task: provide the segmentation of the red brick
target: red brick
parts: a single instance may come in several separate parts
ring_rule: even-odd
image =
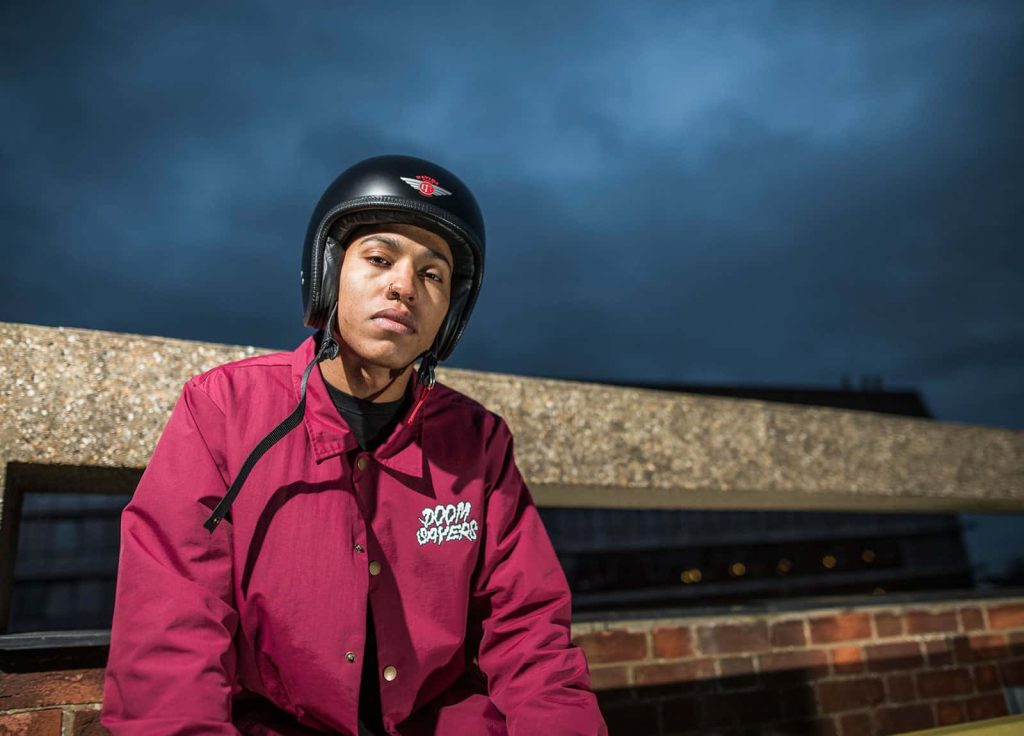
[[[727,657],[718,660],[718,667],[720,678],[719,684],[723,690],[750,689],[759,685],[759,679],[756,674],[754,659],[750,657]]]
[[[809,736],[839,736],[838,728],[831,717],[797,721],[789,721],[764,727],[760,731],[756,730],[750,732],[750,736],[762,736],[766,734],[770,736],[791,736],[795,734],[805,734]]]
[[[753,657],[725,657],[718,660],[719,670],[721,676],[725,677],[751,674],[756,672]]]
[[[995,630],[1024,628],[1024,604],[1008,604],[1010,605],[988,606],[988,616],[990,628]]]
[[[922,666],[924,662],[921,654],[919,645],[915,642],[896,642],[869,646],[865,648],[868,661],[868,670],[875,672],[915,668]]]
[[[922,644],[927,657],[927,662],[930,667],[941,667],[948,666],[953,664],[953,645],[951,640],[947,639],[926,640]]]
[[[689,682],[697,680],[708,680],[715,677],[714,662],[711,658],[688,661],[637,665],[634,669],[634,683],[638,686],[683,682]]]
[[[964,631],[969,631],[983,629],[985,625],[982,610],[978,608],[965,608],[959,610],[959,615],[962,627]]]
[[[656,704],[652,703],[641,702],[611,705],[601,704],[601,711],[611,734],[636,734],[644,736],[650,736],[661,733],[658,721],[658,710]]]
[[[874,619],[876,631],[879,638],[885,638],[903,635],[903,621],[901,617],[890,613],[879,613],[874,615]]]
[[[664,730],[657,733],[669,732],[673,733],[691,731],[698,728],[701,724],[701,710],[698,701],[692,698],[680,698],[676,697],[664,702],[662,712]],[[633,729],[627,729],[620,731],[611,733],[631,734],[637,732]]]
[[[767,624],[761,622],[740,624],[722,624],[698,627],[697,632],[700,650],[706,654],[736,654],[750,652],[764,651],[770,648]]]
[[[778,697],[785,718],[805,720],[819,715],[816,696],[814,688],[805,683],[801,683],[782,687],[771,686],[771,689]]]
[[[99,710],[89,709],[82,709],[74,712],[72,718],[72,736],[109,736],[109,731],[100,724],[100,714]]]
[[[806,643],[806,638],[804,630],[804,623],[801,619],[792,621],[785,621],[773,624],[770,631],[771,644],[775,647],[793,647],[804,646]]]
[[[655,628],[652,633],[654,657],[667,658],[689,657],[694,655],[691,629],[687,627],[673,627],[669,628]]]
[[[1001,678],[1004,686],[1009,687],[1024,687],[1024,661],[1019,660],[1004,662],[999,664]]]
[[[714,730],[713,734],[725,733],[731,736],[792,736],[797,733],[803,736],[839,736],[839,731],[831,718],[826,719],[798,719],[791,721],[783,721],[770,724],[761,724],[756,728],[749,726],[743,729],[721,732]]]
[[[625,666],[613,665],[611,666],[599,666],[590,668],[591,686],[593,690],[605,690],[629,687],[629,669]]]
[[[966,705],[968,716],[968,720],[973,721],[999,717],[1008,715],[1004,694],[1000,693],[993,693],[972,698],[966,701]]]
[[[69,704],[89,704],[102,702],[103,669],[85,669],[83,670],[65,670],[34,673],[0,673],[0,701],[5,709],[30,708]]]
[[[935,719],[931,707],[927,705],[900,706],[880,708],[876,714],[878,725],[878,733],[883,734],[896,734],[911,731],[931,728],[935,726]]]
[[[966,695],[974,692],[974,684],[970,672],[965,668],[922,672],[917,674],[917,685],[922,699],[946,698],[957,695]]]
[[[862,709],[876,705],[884,700],[884,692],[881,679],[876,677],[847,680],[821,682],[816,685],[817,698],[823,714]]]
[[[870,619],[867,614],[859,613],[849,613],[810,620],[811,641],[815,643],[827,643],[870,638]]]
[[[782,714],[780,701],[775,693],[767,690],[748,692],[724,693],[710,694],[704,697],[703,702],[706,727],[713,729],[725,726],[740,726],[778,719]]]
[[[813,673],[821,674],[828,670],[828,657],[826,652],[822,650],[794,650],[773,652],[759,655],[758,659],[760,671],[777,673],[785,671],[794,673],[805,678]]]
[[[1004,658],[1008,653],[1004,636],[1000,634],[976,634],[963,637],[957,637],[954,642],[957,661],[963,663],[969,663]]]
[[[964,722],[966,719],[962,703],[958,702],[941,702],[936,704],[936,718],[938,726],[950,725]]]
[[[984,692],[999,689],[1000,685],[999,673],[995,666],[988,664],[973,667],[973,675],[976,686],[979,692]]]
[[[957,633],[959,624],[955,611],[933,612],[914,610],[907,613],[906,618],[906,629],[909,634],[945,633]]]
[[[803,736],[840,736],[833,718],[824,718],[822,719],[808,719],[790,720],[772,724],[763,724],[755,728],[737,732],[729,731],[730,736],[734,734],[742,734],[742,736],[792,736],[797,733]]]
[[[647,654],[647,646],[645,633],[616,630],[605,630],[578,635],[575,639],[575,643],[584,649],[589,663],[621,662],[644,659]]]
[[[845,715],[840,717],[841,732],[842,736],[874,736],[874,732],[870,716],[864,713],[855,713]]]
[[[912,676],[907,674],[895,674],[887,676],[886,680],[887,702],[896,704],[910,702],[917,699],[916,691]]]
[[[854,646],[848,646],[846,647],[841,647],[831,650],[830,655],[833,667],[833,671],[837,674],[850,674],[859,673],[864,671],[864,656],[861,648]]]
[[[62,712],[58,709],[43,710],[13,714],[0,714],[0,736],[55,736],[61,733]]]

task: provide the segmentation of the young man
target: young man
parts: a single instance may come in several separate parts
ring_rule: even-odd
[[[563,573],[513,459],[511,435],[503,420],[461,394],[433,382],[434,364],[448,357],[465,328],[481,285],[484,257],[484,223],[472,194],[454,175],[429,161],[387,155],[359,163],[333,181],[314,211],[305,242],[302,277],[305,323],[319,331],[294,351],[227,364],[188,381],[122,521],[121,558],[102,721],[114,734],[599,734],[607,732],[592,693],[584,654],[570,642],[570,596]]]

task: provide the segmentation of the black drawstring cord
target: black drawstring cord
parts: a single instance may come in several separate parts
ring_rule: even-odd
[[[435,368],[438,362],[434,351],[430,349],[423,357],[418,372],[419,383],[428,390],[433,388],[435,381]]]
[[[321,361],[332,359],[338,355],[339,347],[329,328],[325,333],[318,353],[305,369],[301,382],[299,403],[291,414],[268,434],[249,454],[235,479],[208,519],[204,522],[204,526],[212,533],[226,515],[250,472],[256,463],[270,448],[301,423],[305,409],[307,381],[314,367]],[[334,318],[332,312],[331,323]]]

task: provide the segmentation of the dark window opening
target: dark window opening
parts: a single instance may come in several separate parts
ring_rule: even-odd
[[[835,512],[638,510],[544,508],[541,513],[572,589],[574,609],[583,612],[726,605],[776,599],[844,595],[880,595],[921,591],[960,590],[974,588],[974,576],[959,517],[954,514],[898,514]]]
[[[13,464],[8,465],[0,539],[0,634],[109,629],[112,614],[119,547],[119,517],[138,481],[142,471],[131,469]]]

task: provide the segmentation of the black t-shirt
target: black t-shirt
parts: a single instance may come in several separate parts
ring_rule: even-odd
[[[408,393],[397,401],[377,403],[366,399],[362,399],[343,392],[325,381],[330,397],[344,420],[356,437],[359,447],[364,451],[372,451],[386,440],[403,415],[409,398]]]
[[[364,451],[372,451],[388,438],[407,408],[409,397],[408,393],[398,401],[377,403],[349,395],[325,381],[330,397],[344,420],[356,436],[359,447]],[[386,733],[382,721],[376,640],[370,604],[368,599],[367,604],[366,639],[361,678],[359,710],[360,736],[382,736]]]

